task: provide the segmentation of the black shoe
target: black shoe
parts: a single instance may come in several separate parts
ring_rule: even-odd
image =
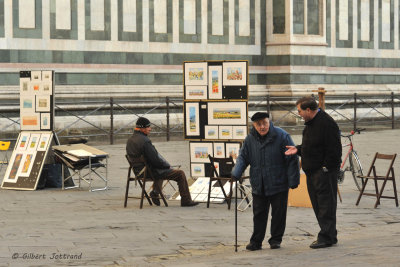
[[[270,249],[279,249],[280,248],[280,244],[278,243],[273,243],[271,244],[270,245]]]
[[[310,246],[310,248],[315,249],[324,248],[332,246],[332,244],[331,243],[327,243],[322,241],[317,240],[313,242]]]
[[[160,204],[159,193],[155,192],[156,191],[151,191],[150,194],[150,198],[151,196],[152,201],[156,206],[160,206]]]
[[[252,251],[261,250],[262,246],[260,245],[258,245],[254,243],[250,243],[246,246],[246,250]]]
[[[199,202],[191,201],[186,203],[181,203],[181,207],[191,207],[196,206],[200,203]]]

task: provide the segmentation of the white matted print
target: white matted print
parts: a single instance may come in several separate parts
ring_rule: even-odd
[[[209,99],[222,99],[222,66],[209,66],[209,70],[208,73],[209,77],[208,88],[208,93]]]
[[[247,135],[247,126],[233,126],[233,139],[245,139],[245,138]]]
[[[42,71],[42,80],[45,81],[52,81],[52,71]]]
[[[25,114],[34,113],[35,111],[35,95],[27,94],[21,94],[20,97],[20,112]]]
[[[240,148],[240,143],[226,143],[226,157],[228,157],[232,156],[232,157],[235,163],[239,154]]]
[[[232,126],[231,126],[221,125],[223,126],[219,126],[219,139],[232,139]]]
[[[52,91],[52,82],[50,81],[43,81],[42,84],[42,89],[41,93],[46,94],[52,95],[50,94],[54,93]]]
[[[31,81],[30,86],[30,92],[32,92],[34,94],[40,94],[43,90],[43,85],[41,81]]]
[[[242,101],[240,102],[208,102],[208,124],[215,125],[234,125],[232,124],[241,125],[246,125],[247,121],[247,102]]]
[[[186,86],[185,89],[185,98],[188,99],[207,99],[207,86]]]
[[[30,151],[36,151],[36,150],[38,146],[41,134],[33,134],[32,132],[30,139],[28,143],[27,150]]]
[[[51,129],[50,125],[51,121],[50,113],[41,113],[40,124],[41,122],[40,127],[42,130],[46,130]]]
[[[36,151],[33,151],[29,153],[25,153],[23,157],[22,158],[20,166],[17,175],[20,176],[25,177],[29,177],[30,174],[33,166],[36,155]]]
[[[30,80],[30,78],[20,78],[20,95],[24,94],[28,94],[31,93]]]
[[[185,69],[184,67],[185,73],[185,84],[186,86],[191,85],[207,85],[208,80],[207,79],[207,62],[202,62],[198,63],[185,63]]]
[[[41,96],[37,95],[36,98],[36,112],[50,112],[50,95]]]
[[[14,152],[11,157],[5,174],[3,182],[16,183],[18,179],[18,170],[21,164],[23,155],[23,152],[14,151]]]
[[[247,72],[246,63],[248,62],[224,62],[223,65],[223,85],[226,86],[246,85],[247,76]]]
[[[21,130],[40,130],[40,114],[38,113],[21,113]]]
[[[31,71],[31,81],[41,81],[42,79],[42,72],[40,71]]]
[[[208,139],[218,139],[218,126],[210,125],[206,125],[205,128],[205,138]]]
[[[189,136],[196,136],[200,135],[200,127],[199,108],[199,104],[198,102],[194,103],[187,103],[189,102],[185,103],[186,107],[185,111],[186,113],[186,135]]]
[[[37,147],[37,151],[46,151],[49,145],[51,138],[51,133],[42,133],[40,137],[39,142]]]
[[[22,132],[21,133],[19,137],[18,142],[15,148],[15,150],[20,151],[25,151],[28,145],[28,144],[30,137],[30,133]]]
[[[194,177],[204,177],[205,175],[205,167],[204,163],[192,163],[191,166],[191,176]]]
[[[208,163],[210,162],[208,156],[209,155],[213,156],[213,144],[210,142],[190,142],[190,156],[191,162],[195,162],[202,163],[200,162]]]
[[[219,158],[225,158],[225,143],[214,143],[214,157]]]

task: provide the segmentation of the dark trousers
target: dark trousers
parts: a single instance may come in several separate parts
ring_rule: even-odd
[[[270,206],[271,206],[271,238],[267,241],[271,244],[280,244],[285,230],[286,222],[287,207],[288,197],[288,190],[271,196],[262,196],[253,194],[253,233],[249,242],[261,245],[264,239],[266,231],[268,215]]]
[[[312,172],[306,172],[307,178],[307,185],[310,198],[314,212],[321,230],[318,235],[318,240],[332,244],[337,244],[336,216],[337,202],[337,181],[338,171],[331,171],[326,173],[321,170],[314,171]]]
[[[164,180],[172,180],[177,182],[181,198],[181,204],[185,204],[190,202],[192,201],[185,173],[181,170],[171,170],[173,171],[169,172],[166,176],[161,179],[156,179],[154,183],[154,190],[157,192],[161,192],[162,185]]]

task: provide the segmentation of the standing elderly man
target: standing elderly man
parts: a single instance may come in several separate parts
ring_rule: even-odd
[[[246,249],[252,251],[261,249],[266,231],[269,209],[271,205],[271,236],[268,241],[271,249],[276,249],[280,247],[286,224],[288,193],[289,188],[297,188],[300,179],[298,158],[296,155],[290,156],[285,156],[286,146],[294,145],[290,135],[282,129],[274,126],[269,120],[269,114],[265,112],[257,112],[251,118],[253,125],[250,133],[246,138],[238,156],[234,170],[232,172],[232,178],[239,179],[242,175],[243,171],[250,165],[250,181],[252,189],[253,201],[253,233]]]
[[[127,140],[126,151],[127,155],[131,158],[138,158],[144,155],[144,157],[151,169],[155,179],[153,186],[153,190],[149,193],[155,205],[160,206],[159,193],[161,192],[163,180],[173,180],[177,182],[181,198],[181,206],[195,206],[199,203],[192,201],[185,174],[182,170],[178,170],[172,169],[170,165],[158,152],[147,135],[151,132],[150,122],[147,118],[141,117],[137,120],[134,134]],[[134,167],[135,174],[140,173],[144,165]]]
[[[335,121],[325,112],[321,109],[318,109],[318,105],[313,97],[303,97],[296,102],[299,115],[305,120],[305,127],[303,131],[303,135],[302,144],[297,146],[288,146],[287,155],[299,155],[302,159],[302,167],[307,177],[307,185],[310,198],[314,212],[320,227],[320,231],[317,239],[309,246],[314,249],[329,247],[337,243],[336,217],[337,199],[337,180],[340,167],[342,151],[339,128]]]

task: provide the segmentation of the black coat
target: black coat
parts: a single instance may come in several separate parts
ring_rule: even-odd
[[[128,139],[126,147],[126,151],[127,155],[131,158],[137,158],[143,155],[152,171],[153,175],[157,178],[162,178],[172,171],[170,164],[160,155],[156,149],[152,144],[151,140],[146,135],[139,131],[134,131],[134,134]],[[139,166],[134,166],[135,173],[140,172],[143,167],[143,165]]]
[[[302,144],[297,146],[298,152],[302,159],[302,167],[305,172],[317,170],[325,167],[329,170],[337,170],[340,168],[342,152],[342,148],[340,136],[340,131],[335,121],[324,110],[320,110],[313,119],[305,123],[305,127],[303,131],[303,137]]]

